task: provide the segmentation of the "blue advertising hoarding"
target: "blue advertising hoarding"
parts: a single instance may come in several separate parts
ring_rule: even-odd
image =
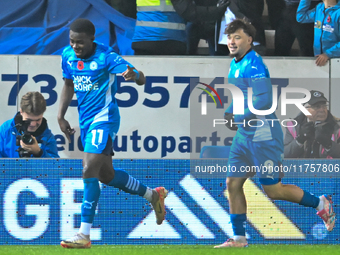
[[[144,199],[105,185],[101,186],[101,195],[91,235],[94,244],[204,244],[211,245],[223,242],[233,234],[229,218],[229,208],[225,190],[226,186],[224,177],[205,176],[201,178],[190,175],[191,160],[154,159],[122,160],[116,159],[112,161],[115,167],[124,169],[149,187],[165,186],[170,192],[165,202],[167,211],[166,220],[161,226],[156,225],[154,215],[148,202]],[[73,235],[80,225],[80,209],[83,185],[81,177],[82,168],[81,160],[69,159],[45,159],[0,159],[0,210],[1,214],[0,244],[57,244],[63,239]],[[247,181],[244,188],[248,203],[248,219],[246,230],[249,243],[259,244],[266,243],[295,244],[338,244],[340,231],[336,226],[332,233],[326,231],[322,221],[316,214],[314,209],[283,201],[270,201],[261,190],[257,178]],[[317,195],[327,194],[332,195],[335,207],[340,200],[339,191],[340,182],[336,174],[323,177],[310,175],[296,174],[283,179],[283,183],[294,184]],[[285,160],[284,165],[310,165],[314,163],[333,167],[340,164],[339,160]],[[202,160],[197,163],[208,162],[213,165],[216,160]]]

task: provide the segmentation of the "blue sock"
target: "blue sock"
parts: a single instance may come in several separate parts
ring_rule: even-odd
[[[147,187],[131,176],[125,171],[121,169],[115,169],[115,175],[114,179],[110,181],[109,186],[112,186],[120,189],[128,193],[133,194],[138,194],[138,195],[143,197],[146,192]]]
[[[87,179],[83,179],[84,185],[84,190],[83,203],[81,207],[81,222],[92,223],[95,215],[95,212],[99,198],[101,190],[100,189],[99,182],[97,178],[89,178]]]
[[[233,231],[235,236],[245,236],[245,223],[247,219],[245,212],[244,214],[230,214],[230,218],[232,225]]]
[[[300,205],[302,205],[306,207],[311,207],[315,208],[319,205],[320,199],[313,194],[309,192],[304,190],[304,194],[302,199],[299,204]]]

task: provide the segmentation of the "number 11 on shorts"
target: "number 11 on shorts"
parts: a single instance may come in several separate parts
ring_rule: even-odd
[[[92,133],[92,145],[98,148],[99,144],[101,144],[103,139],[103,130],[101,129],[95,129],[91,131]]]

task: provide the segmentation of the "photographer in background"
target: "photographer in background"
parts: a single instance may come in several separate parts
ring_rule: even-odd
[[[20,111],[11,119],[3,123],[0,127],[0,158],[17,158],[22,157],[29,158],[27,157],[44,158],[59,158],[56,141],[53,135],[47,125],[47,122],[43,115],[46,109],[46,101],[40,92],[28,92],[21,98]]]
[[[284,142],[284,154],[285,158],[340,158],[340,120],[332,115],[328,109],[328,100],[325,98],[323,93],[319,91],[311,90],[311,99],[304,106],[312,115],[306,116],[301,112],[295,119],[297,126],[293,127],[286,127],[286,132]],[[295,122],[287,123],[287,126],[293,126]]]

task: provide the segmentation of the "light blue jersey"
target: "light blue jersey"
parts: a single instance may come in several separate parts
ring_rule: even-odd
[[[240,177],[245,178],[250,177],[256,174],[260,179],[260,183],[264,185],[270,185],[278,183],[282,175],[277,172],[245,172],[241,170],[249,166],[256,166],[260,167],[265,166],[272,169],[281,165],[283,150],[283,133],[280,124],[275,114],[263,115],[259,116],[252,113],[248,106],[248,88],[251,87],[253,91],[252,102],[255,109],[260,110],[266,110],[271,108],[272,104],[272,86],[268,70],[261,57],[255,51],[251,50],[238,62],[234,58],[231,63],[228,78],[228,83],[236,86],[243,91],[244,99],[244,115],[234,115],[235,122],[239,122],[237,133],[233,140],[229,156],[228,165],[237,169],[237,172],[228,172],[228,177]],[[225,112],[233,113],[233,101]],[[248,120],[256,119],[255,121],[251,121],[249,126]]]
[[[265,115],[261,116],[253,114],[248,107],[248,88],[251,87],[253,91],[253,96],[252,100],[254,108],[258,110],[263,110],[270,109],[272,105],[272,84],[271,84],[269,72],[260,55],[258,55],[255,51],[251,50],[239,61],[233,59],[231,63],[228,78],[228,83],[236,86],[242,90],[244,97],[244,115],[235,115],[235,122],[242,122],[245,120],[246,125],[240,124],[238,126],[238,130],[237,135],[240,135],[255,142],[258,141],[266,141],[274,139],[283,146],[283,133],[280,124],[275,114]],[[233,103],[231,103],[226,112],[232,113]],[[246,123],[252,119],[257,119],[262,121],[252,121],[250,126]]]
[[[114,141],[115,136],[118,131],[120,123],[120,114],[115,96],[117,89],[117,78],[115,74],[122,73],[127,69],[127,65],[134,67],[113,51],[111,47],[95,42],[96,46],[95,51],[89,58],[85,59],[77,58],[71,46],[65,48],[62,55],[62,62],[63,78],[72,79],[74,84],[74,90],[76,94],[78,102],[79,122],[82,133],[81,135],[84,146],[84,152],[100,153],[105,147],[109,135]],[[85,147],[92,145],[92,150]]]

